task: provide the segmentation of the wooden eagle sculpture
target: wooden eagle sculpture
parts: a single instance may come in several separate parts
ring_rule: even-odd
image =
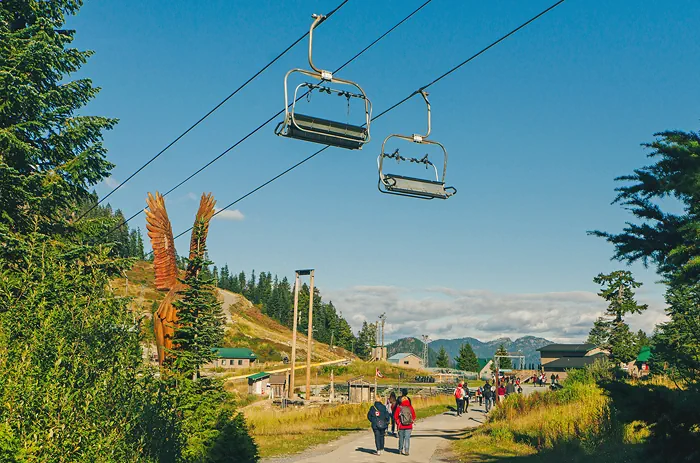
[[[156,191],[155,196],[148,192],[146,216],[148,235],[151,241],[153,252],[155,276],[155,284],[158,290],[167,292],[154,317],[154,328],[159,364],[163,365],[166,359],[168,351],[173,348],[173,338],[178,318],[176,309],[173,304],[179,293],[188,286],[178,279],[178,272],[172,227],[168,217],[163,196]],[[189,265],[185,272],[185,278],[198,274],[202,266],[194,263],[196,257],[203,257],[209,223],[215,212],[214,208],[216,203],[211,193],[202,195],[192,231],[190,244]]]

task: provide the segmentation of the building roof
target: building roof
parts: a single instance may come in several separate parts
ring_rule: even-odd
[[[280,374],[276,375],[271,375],[270,377],[270,381],[269,381],[271,385],[282,385],[286,384],[286,375],[284,374]]]
[[[537,349],[535,350],[542,352],[568,352],[585,353],[590,351],[596,348],[596,346],[592,344],[585,343],[581,344],[550,344]]]
[[[480,371],[482,369],[492,361],[491,359],[487,358],[479,358],[477,359]]]
[[[561,368],[565,369],[572,368],[582,368],[586,366],[591,365],[597,360],[601,358],[601,356],[585,356],[583,357],[563,357],[559,359],[551,361],[543,365],[545,371],[549,369],[556,368]]]
[[[250,359],[252,360],[257,358],[255,354],[251,350],[247,348],[215,348],[211,350],[216,351],[218,358],[239,359]]]
[[[650,359],[652,354],[651,349],[649,346],[643,346],[640,351],[638,356],[636,360],[638,362],[647,363]]]
[[[421,358],[416,355],[417,354],[409,353],[397,353],[388,358],[389,362],[393,360],[397,361],[409,356],[413,356],[419,359]]]
[[[262,372],[261,372],[248,376],[247,380],[255,381],[267,378],[271,376],[270,373]]]

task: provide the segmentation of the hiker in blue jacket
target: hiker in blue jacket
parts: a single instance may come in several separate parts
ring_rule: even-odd
[[[389,414],[385,406],[380,401],[375,401],[368,411],[367,417],[371,424],[375,439],[376,454],[380,456],[384,448],[386,431],[388,427],[390,418]]]

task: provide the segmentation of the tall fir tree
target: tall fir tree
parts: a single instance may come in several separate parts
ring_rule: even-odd
[[[205,259],[206,254],[202,248],[200,253],[191,256],[187,277],[182,281],[188,286],[180,293],[182,298],[177,300],[172,304],[177,308],[178,321],[173,338],[173,369],[186,376],[198,377],[202,366],[217,358],[213,348],[220,346],[223,339],[224,329],[224,319],[221,304],[217,299],[213,276],[202,270],[212,263]],[[193,241],[198,240],[203,241],[201,237],[193,237]]]
[[[129,261],[117,258],[118,244],[99,244],[114,226],[111,209],[103,208],[77,222],[86,204],[95,200],[90,188],[107,178],[113,166],[106,158],[101,134],[115,125],[116,119],[81,115],[79,110],[99,93],[88,78],[72,80],[70,75],[78,71],[92,53],[71,47],[75,32],[65,28],[66,16],[77,14],[82,2],[78,0],[28,1],[0,1],[0,244],[0,386],[1,460],[15,462],[165,461],[180,458],[177,416],[170,414],[174,404],[167,393],[161,394],[159,381],[143,368],[138,328],[127,308],[127,300],[116,296],[109,288],[110,280],[128,268]]]
[[[700,332],[697,328],[698,306],[696,297],[700,278],[700,197],[700,138],[699,132],[665,131],[654,135],[657,139],[644,145],[651,152],[647,155],[653,162],[615,180],[625,183],[616,189],[617,195],[615,201],[632,214],[637,222],[628,221],[621,233],[594,231],[589,233],[604,238],[615,246],[614,258],[631,263],[640,261],[646,265],[653,264],[668,286],[666,297],[669,321],[658,326],[653,338],[654,354],[652,358],[669,367],[667,371],[686,383],[689,388],[700,390],[700,351],[693,346],[700,346]],[[671,208],[666,198],[674,198],[676,202]]]
[[[450,366],[450,360],[448,355],[444,347],[442,345],[438,354],[436,362],[436,366],[439,368],[449,368]]]
[[[498,358],[499,369],[509,369],[513,368],[512,362],[511,358],[507,357]],[[508,352],[504,344],[500,344],[495,354],[502,356],[508,355]],[[495,365],[495,360],[494,363]]]
[[[464,343],[460,348],[459,355],[455,360],[459,369],[470,372],[479,372],[479,367],[478,360],[473,350],[472,346],[468,343]]]
[[[638,314],[647,309],[647,305],[636,302],[634,289],[641,287],[641,283],[636,282],[629,271],[616,271],[609,274],[598,274],[593,281],[602,286],[598,295],[604,299],[608,304],[605,316],[600,318],[596,321],[589,337],[597,345],[610,350],[612,360],[619,362],[626,363],[635,358],[638,352],[636,339],[634,334],[630,332],[628,324],[623,319],[628,314]]]

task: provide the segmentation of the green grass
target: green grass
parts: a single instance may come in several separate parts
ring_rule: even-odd
[[[538,392],[526,397],[519,395],[511,396],[495,409],[485,425],[469,432],[460,440],[454,443],[453,449],[461,461],[496,462],[514,458],[518,461],[559,462],[583,462],[587,461],[606,462],[636,461],[642,449],[636,445],[644,442],[649,433],[648,426],[641,422],[623,424],[616,422],[610,399],[596,383],[575,383],[558,392]]]
[[[282,410],[272,410],[250,409],[245,412],[251,433],[258,446],[261,457],[267,457],[297,453],[315,445],[327,443],[349,433],[369,429],[369,423],[366,417],[370,404],[325,405],[320,407]],[[451,396],[437,396],[429,398],[412,398],[418,419],[442,413],[455,401]]]

